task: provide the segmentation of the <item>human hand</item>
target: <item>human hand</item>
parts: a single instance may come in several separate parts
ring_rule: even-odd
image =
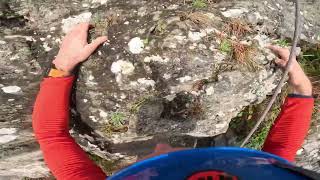
[[[292,57],[294,58],[288,73],[289,77],[289,84],[293,89],[293,93],[302,95],[311,96],[312,94],[312,86],[310,81],[299,64],[296,59],[296,56]],[[275,63],[279,66],[284,69],[286,66],[289,60],[290,51],[286,48],[282,48],[278,46],[271,45],[267,47],[272,50],[277,56],[278,54],[278,58],[275,59]]]
[[[87,42],[88,31],[89,27],[89,23],[81,23],[74,27],[64,38],[60,47],[59,53],[58,54],[53,62],[55,64],[56,68],[63,71],[67,74],[72,74],[72,72],[77,65],[82,62],[86,60],[98,47],[100,45],[106,41],[107,41],[107,37],[105,36],[99,37],[89,44]]]

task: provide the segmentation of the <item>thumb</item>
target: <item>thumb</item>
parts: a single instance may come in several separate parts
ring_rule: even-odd
[[[84,48],[84,52],[83,52],[85,57],[89,57],[99,46],[100,45],[106,41],[108,40],[107,36],[101,36],[103,37],[99,37],[93,41],[89,44],[87,44]]]

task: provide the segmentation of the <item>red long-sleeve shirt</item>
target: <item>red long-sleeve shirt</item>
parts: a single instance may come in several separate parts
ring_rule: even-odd
[[[45,161],[56,178],[60,180],[90,180],[98,180],[107,178],[103,171],[90,160],[86,154],[70,135],[68,126],[69,116],[69,102],[72,85],[75,77],[66,77],[64,78],[45,78],[41,85],[40,91],[36,100],[33,115],[33,125],[35,136],[39,143],[44,156]],[[264,151],[280,156],[290,161],[294,160],[296,152],[301,146],[309,128],[310,121],[314,102],[313,98],[295,97],[288,97],[283,106],[280,114],[274,124],[268,136],[263,148]]]

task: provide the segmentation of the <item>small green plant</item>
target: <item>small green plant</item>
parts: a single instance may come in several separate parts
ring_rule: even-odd
[[[232,52],[232,43],[227,39],[223,39],[220,45],[219,50],[228,54]]]
[[[156,25],[155,30],[156,33],[162,35],[165,31],[167,27],[167,25],[164,20],[159,20]]]
[[[319,76],[320,78],[320,48],[318,49],[311,49],[304,52],[303,53],[302,58],[300,58],[300,63],[302,66],[304,70],[308,75],[313,76]]]
[[[207,3],[206,0],[193,0],[192,2],[192,6],[195,8],[203,8],[207,7]]]
[[[125,116],[124,114],[119,112],[116,112],[112,114],[111,117],[110,121],[109,121],[112,126],[117,127],[122,127],[124,124]]]
[[[264,124],[261,130],[257,133],[255,133],[255,134],[250,141],[246,146],[246,148],[257,149],[257,150],[261,150],[265,141],[266,138],[273,123],[274,122],[270,120],[265,123]]]
[[[276,41],[275,44],[281,47],[287,47],[291,44],[285,39],[280,39]]]
[[[148,45],[150,41],[148,37],[144,39],[143,42],[146,47]]]

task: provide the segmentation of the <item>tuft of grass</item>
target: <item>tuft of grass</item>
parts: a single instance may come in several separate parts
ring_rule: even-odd
[[[231,41],[227,39],[223,39],[221,43],[220,44],[219,50],[225,53],[230,54],[232,51],[232,45]]]
[[[281,47],[286,47],[290,46],[290,43],[285,39],[280,39],[274,42],[276,43],[273,43]]]
[[[313,76],[320,76],[320,48],[314,48],[316,49],[311,49],[304,52],[299,61],[304,70],[308,75]]]
[[[251,71],[257,71],[255,70],[259,69],[259,65],[254,61],[254,54],[255,54],[257,50],[253,45],[251,46],[243,44],[239,42],[232,42],[232,58],[236,60],[239,63]]]
[[[161,20],[157,21],[157,23],[153,31],[153,33],[159,34],[160,35],[164,34],[165,30],[166,32],[167,26],[167,25],[165,21],[164,20]]]
[[[127,132],[128,130],[128,126],[125,125],[125,114],[124,114],[120,112],[116,112],[112,114],[108,122],[102,129],[102,130],[107,136],[111,136],[113,133],[120,132]]]
[[[192,2],[192,6],[195,8],[203,8],[207,7],[207,1],[205,0],[193,0]]]
[[[314,94],[317,98],[318,101],[320,101],[320,44],[319,46],[314,48],[308,49],[303,51],[303,53],[300,57],[300,61],[299,62],[307,75],[308,75],[313,85],[313,90]]]
[[[116,112],[112,114],[111,117],[110,121],[109,122],[112,126],[117,127],[121,127],[123,126],[125,122],[124,123],[125,119],[125,115],[124,114],[119,112]]]
[[[140,98],[136,101],[130,106],[130,112],[133,114],[139,113],[138,112],[141,106],[147,102],[148,101],[149,101],[152,96],[150,94],[149,96],[145,96]]]
[[[225,28],[226,29],[225,31],[231,36],[241,37],[250,32],[252,32],[252,30],[248,24],[242,20],[238,19],[235,19],[229,22],[228,23]]]

